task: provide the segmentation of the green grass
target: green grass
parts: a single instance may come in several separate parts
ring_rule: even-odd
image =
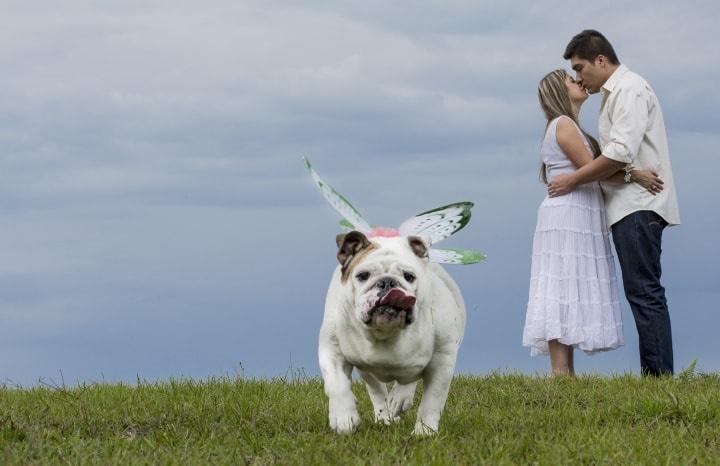
[[[629,375],[612,377],[581,376],[576,379],[556,379],[520,375],[458,376],[454,379],[438,435],[425,439],[413,438],[412,431],[420,393],[416,395],[414,408],[398,423],[390,426],[373,424],[369,398],[360,382],[354,385],[363,422],[356,433],[339,437],[327,428],[327,403],[320,380],[300,376],[268,380],[225,378],[203,381],[183,380],[133,385],[97,384],[72,387],[0,388],[0,464],[490,464],[653,464],[720,464],[720,375],[689,373],[673,379],[643,379]]]

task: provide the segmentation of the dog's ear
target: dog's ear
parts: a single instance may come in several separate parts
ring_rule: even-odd
[[[408,236],[408,242],[411,249],[416,256],[422,259],[425,259],[429,257],[428,246],[422,238],[418,236]]]
[[[354,257],[361,251],[371,245],[370,242],[364,234],[358,231],[352,231],[346,234],[339,234],[336,238],[336,243],[338,247],[337,258],[342,267],[343,271],[345,271]]]

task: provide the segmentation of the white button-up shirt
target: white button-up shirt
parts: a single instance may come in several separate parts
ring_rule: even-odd
[[[679,210],[669,157],[667,140],[663,117],[657,97],[648,83],[639,75],[631,71],[624,65],[620,65],[601,88],[602,98],[599,121],[599,137],[603,155],[608,158],[628,164],[637,169],[655,169],[664,182],[663,191],[655,196],[636,183],[600,182],[605,198],[606,212],[608,224],[612,225],[631,213],[642,210],[650,210],[657,213],[671,225],[680,225]]]

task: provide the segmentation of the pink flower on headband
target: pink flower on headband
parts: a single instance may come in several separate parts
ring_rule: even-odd
[[[400,236],[400,231],[394,228],[382,227],[375,227],[367,233],[367,237],[396,237]]]

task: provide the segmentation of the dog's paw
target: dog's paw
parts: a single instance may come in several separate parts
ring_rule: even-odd
[[[375,423],[382,423],[386,425],[389,425],[400,420],[398,416],[394,415],[392,410],[391,410],[386,407],[376,410],[375,411]]]
[[[403,413],[409,409],[412,408],[413,394],[400,396],[395,396],[391,393],[388,399],[387,403],[389,414],[396,417]]]
[[[408,410],[412,407],[414,396],[414,390],[410,391],[406,390],[397,390],[393,389],[389,395],[386,404],[391,415],[395,417]]]
[[[329,416],[329,422],[330,426],[336,433],[341,434],[349,433],[353,432],[360,423],[360,416],[356,409],[352,411],[343,411],[331,412]]]
[[[420,437],[425,437],[432,436],[436,434],[438,430],[438,424],[434,422],[434,425],[430,425],[425,422],[418,420],[415,425],[413,432],[413,435]]]

